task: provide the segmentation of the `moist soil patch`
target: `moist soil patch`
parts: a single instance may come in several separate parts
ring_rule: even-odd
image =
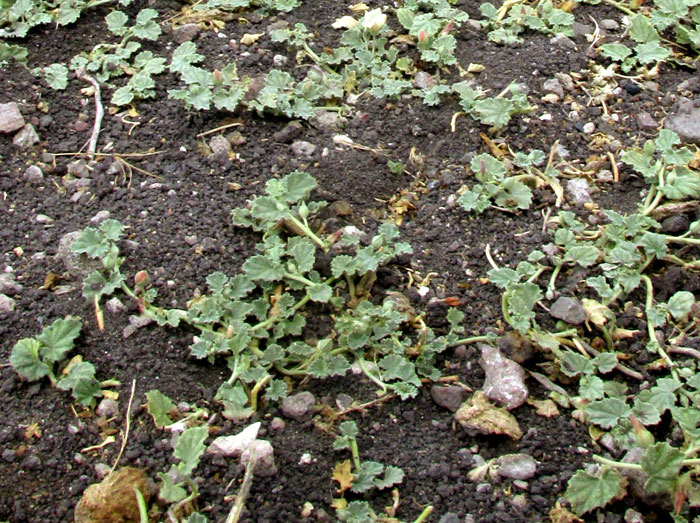
[[[105,330],[99,331],[91,305],[81,295],[79,278],[71,277],[55,255],[62,236],[90,225],[103,212],[127,225],[124,274],[148,269],[163,305],[183,307],[214,270],[234,274],[255,250],[256,235],[231,225],[230,212],[261,192],[266,181],[294,170],[307,170],[320,184],[313,197],[333,204],[324,219],[329,227],[352,225],[371,232],[384,220],[400,221],[401,236],[414,250],[380,270],[374,292],[402,289],[435,330],[445,329],[448,303],[464,311],[467,334],[478,335],[502,326],[500,291],[487,281],[486,246],[500,266],[511,266],[549,239],[542,216],[555,200],[549,189],[537,190],[531,209],[511,213],[492,208],[480,215],[469,214],[455,204],[454,195],[470,178],[469,163],[473,154],[487,150],[482,133],[516,150],[549,150],[556,144],[582,167],[588,157],[607,153],[583,127],[589,121],[628,148],[656,134],[656,129],[639,128],[638,114],[647,113],[659,123],[676,101],[680,82],[697,94],[694,72],[661,64],[659,79],[640,85],[624,81],[606,108],[618,121],[602,121],[602,111],[581,88],[568,93],[584,110],[574,119],[563,105],[541,103],[544,80],[587,68],[589,43],[583,34],[564,47],[545,34],[528,33],[524,44],[496,45],[467,23],[456,31],[458,63],[485,65],[478,84],[494,96],[514,81],[525,85],[538,111],[518,117],[496,133],[468,117],[453,119],[460,108],[454,99],[430,108],[415,98],[375,99],[363,95],[334,127],[247,112],[190,111],[166,94],[177,82],[168,74],[158,78],[155,101],[138,101],[132,113],[105,114],[97,150],[105,151],[78,182],[65,183],[69,163],[85,157],[67,154],[81,152],[92,131],[94,99],[79,90],[87,85],[73,77],[64,91],[53,91],[28,70],[64,61],[104,40],[106,7],[102,5],[67,27],[40,26],[21,42],[29,49],[28,67],[5,65],[0,76],[0,103],[17,102],[25,120],[35,125],[41,141],[31,148],[15,148],[10,135],[0,135],[0,234],[4,272],[12,272],[23,288],[14,293],[15,309],[0,320],[0,521],[69,521],[84,489],[99,480],[100,464],[114,464],[123,435],[131,382],[136,381],[130,433],[120,464],[142,469],[153,480],[173,462],[171,435],[157,429],[143,406],[145,392],[156,388],[174,400],[207,407],[213,416],[211,436],[234,434],[254,420],[262,423],[261,437],[273,443],[278,474],[254,480],[245,507],[248,522],[335,520],[331,504],[337,485],[331,478],[335,464],[349,456],[332,450],[333,430],[324,414],[346,395],[361,403],[377,400],[373,384],[360,376],[294,382],[293,392],[310,391],[317,403],[305,419],[284,418],[279,405],[264,403],[249,421],[235,423],[223,418],[213,395],[230,373],[223,362],[199,362],[188,353],[193,331],[149,325],[123,335],[137,306],[124,299],[125,311],[105,312]],[[544,521],[565,490],[568,479],[599,450],[583,426],[566,413],[546,419],[528,404],[512,411],[525,435],[517,442],[503,436],[467,435],[454,421],[453,413],[433,402],[428,383],[408,402],[395,398],[346,415],[360,426],[360,456],[404,469],[397,517],[411,521],[428,505],[435,507],[430,521]],[[81,316],[85,324],[76,351],[96,366],[99,378],[119,380],[119,410],[107,419],[72,406],[70,395],[43,382],[26,383],[6,364],[14,343],[65,315]],[[335,46],[334,20],[349,13],[344,2],[308,2],[293,11],[264,17],[246,12],[219,31],[201,31],[195,42],[212,69],[235,59],[241,75],[263,75],[278,55],[286,58],[287,69],[299,76],[294,50],[264,37],[248,48],[238,43],[244,33],[265,33],[270,23],[305,23],[321,45]],[[213,521],[224,521],[245,473],[236,460],[204,455],[196,473],[200,491],[197,507]],[[537,474],[527,481],[492,479],[471,482],[466,474],[483,460],[523,452],[537,459]],[[630,171],[622,169],[617,182],[592,183],[592,196],[602,209],[633,210],[645,184]],[[475,346],[447,350],[439,360],[443,372],[476,391],[485,379]],[[668,514],[631,497],[610,507],[597,521],[618,521],[632,507],[650,521],[665,521]],[[203,132],[232,123],[239,125],[221,132],[234,143],[231,155],[212,155]],[[574,12],[578,21],[620,19],[620,12],[603,6],[582,6]],[[687,273],[660,277],[668,294],[697,286],[697,276]],[[149,3],[164,20],[180,12],[180,2],[157,0]],[[146,47],[166,57],[176,45],[168,33]],[[388,491],[367,497],[379,513],[392,502]],[[409,280],[432,273],[427,294],[418,293]],[[290,144],[301,139],[316,146],[309,155],[294,153]],[[593,221],[596,211],[567,201],[564,206]],[[479,2],[461,1],[456,5],[478,20]],[[40,165],[44,177],[33,181],[24,174],[30,165]],[[530,396],[542,400],[548,392],[530,379]],[[343,133],[361,147],[341,146],[333,137]],[[405,172],[391,174],[387,161],[405,162]],[[576,274],[563,275],[564,285],[576,285]],[[315,508],[307,518],[301,514],[306,502]],[[129,167],[107,152],[124,155]],[[123,9],[133,17],[140,4]],[[111,435],[116,443],[99,446]],[[538,359],[526,365],[536,371]]]

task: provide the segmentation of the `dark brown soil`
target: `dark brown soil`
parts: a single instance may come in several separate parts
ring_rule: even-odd
[[[231,116],[213,111],[196,113],[167,98],[168,76],[159,77],[157,104],[147,101],[136,104],[137,116],[105,115],[99,144],[121,154],[155,151],[159,154],[132,159],[139,170],[111,175],[109,156],[97,162],[85,194],[63,189],[62,180],[72,156],[57,156],[55,168],[46,154],[78,152],[89,137],[94,110],[92,99],[79,94],[85,85],[73,78],[65,91],[52,91],[23,67],[12,65],[0,74],[0,103],[17,101],[26,120],[34,123],[43,141],[29,150],[17,150],[7,135],[0,135],[0,190],[2,270],[13,271],[24,288],[16,296],[16,312],[0,321],[0,361],[6,362],[13,344],[67,313],[83,317],[85,326],[76,351],[98,368],[98,378],[120,380],[120,414],[100,425],[95,417],[75,415],[69,395],[46,384],[22,382],[8,364],[3,363],[0,384],[0,521],[68,521],[83,490],[97,480],[95,464],[115,462],[132,380],[137,380],[131,432],[121,464],[143,468],[151,478],[168,468],[172,456],[168,434],[158,431],[143,406],[145,391],[156,388],[174,399],[219,410],[212,397],[227,373],[225,364],[211,365],[189,358],[190,332],[149,326],[124,339],[128,313],[105,314],[106,329],[101,333],[75,279],[61,282],[74,287],[64,295],[42,288],[48,274],[65,272],[53,256],[63,234],[86,227],[97,212],[104,210],[129,227],[124,272],[130,276],[140,269],[150,270],[163,303],[183,305],[215,269],[234,274],[252,251],[256,237],[230,225],[229,212],[260,191],[269,178],[301,168],[319,180],[319,198],[350,203],[353,211],[349,221],[370,231],[392,212],[388,202],[403,190],[410,192],[414,209],[402,217],[401,234],[415,249],[409,266],[423,275],[434,272],[427,298],[412,294],[416,306],[427,310],[433,327],[444,328],[446,307],[430,298],[457,297],[468,334],[482,334],[501,325],[499,289],[481,281],[489,268],[483,251],[488,244],[498,262],[506,266],[549,239],[542,232],[542,209],[553,202],[551,195],[539,192],[531,210],[507,214],[494,209],[473,217],[447,201],[467,179],[468,156],[487,149],[478,134],[488,129],[467,117],[458,118],[455,133],[449,129],[457,105],[454,101],[430,109],[412,98],[395,101],[362,99],[349,116],[342,132],[360,144],[382,152],[335,147],[332,131],[304,123],[297,138],[318,146],[312,158],[299,158],[272,136],[289,124],[285,119],[237,114],[245,142],[233,148],[240,161],[203,156],[199,134],[228,122]],[[433,403],[426,386],[413,401],[393,400],[353,416],[360,428],[359,446],[362,457],[402,467],[407,476],[400,486],[399,518],[411,520],[428,504],[435,506],[431,522],[451,513],[461,521],[543,521],[566,487],[566,482],[594,450],[585,428],[566,414],[544,419],[528,404],[513,411],[526,435],[517,443],[501,437],[469,436],[453,424],[453,414]],[[286,419],[284,430],[270,431],[271,419],[282,415],[277,405],[265,405],[255,416],[274,447],[279,474],[254,480],[247,506],[250,521],[300,521],[305,501],[333,520],[331,473],[336,462],[348,456],[331,450],[332,438],[318,427],[323,417],[301,421]],[[544,35],[528,34],[524,44],[508,47],[487,42],[482,34],[466,25],[458,31],[458,62],[486,65],[479,85],[496,94],[512,81],[526,83],[534,103],[543,97],[542,82],[560,72],[577,72],[587,65],[585,37],[576,38],[577,49],[562,49]],[[347,12],[343,3],[324,0],[245,25],[231,22],[220,35],[203,31],[197,41],[198,51],[208,56],[210,67],[236,58],[242,74],[260,74],[270,67],[273,54],[294,54],[263,37],[246,58],[228,44],[246,33],[260,33],[274,20],[303,21],[327,46],[334,43],[329,24]],[[569,121],[563,106],[540,103],[537,113],[515,119],[494,138],[503,138],[513,150],[550,149],[556,140],[581,162],[593,153],[580,124],[599,120],[600,107],[588,106],[586,93],[577,90],[573,95],[588,112],[577,122]],[[693,74],[664,66],[657,89],[623,89],[607,108],[622,117],[617,127],[600,128],[627,146],[646,139],[634,117],[645,110],[660,122],[674,100],[675,86]],[[39,27],[22,43],[29,48],[29,68],[69,59],[81,49],[90,48],[103,39],[106,8],[98,8],[67,28]],[[205,456],[195,474],[201,479],[199,506],[212,521],[224,521],[244,473],[237,461]],[[475,453],[486,459],[515,452],[526,452],[538,460],[537,474],[522,491],[507,479],[485,488],[467,479]],[[360,378],[348,378],[300,383],[298,390],[311,390],[320,404],[333,405],[341,392],[363,401],[375,399],[373,386]],[[618,184],[597,184],[595,198],[603,208],[633,209],[643,183],[623,170]],[[476,349],[448,350],[441,364],[472,389],[480,389],[483,378]],[[378,288],[399,288],[407,282],[407,271],[393,266],[382,272]],[[576,10],[577,20],[620,18],[618,12],[590,6]],[[632,500],[611,510],[605,521],[618,521],[629,505],[649,517],[664,517]],[[22,178],[27,166],[43,162],[45,177],[39,184]],[[165,19],[179,9],[180,2],[157,0],[152,5]],[[216,425],[218,434],[232,434],[244,427],[221,419]],[[386,160],[404,161],[410,174],[392,175]],[[101,443],[111,431],[119,441],[94,452],[81,450]],[[369,497],[377,511],[391,502],[387,492]],[[152,48],[166,56],[170,38],[166,33]],[[461,2],[460,6],[478,19],[478,2]],[[26,427],[38,423],[41,437],[26,439]],[[422,166],[407,161],[413,148],[423,156]],[[529,382],[533,398],[543,398],[546,391]],[[48,102],[47,115],[36,108],[39,101]],[[312,464],[299,464],[304,453],[312,455]],[[526,504],[512,503],[517,494],[525,494]],[[546,111],[554,116],[550,122],[537,117]],[[74,130],[83,118],[88,124],[83,131]],[[53,220],[42,224],[40,214]]]

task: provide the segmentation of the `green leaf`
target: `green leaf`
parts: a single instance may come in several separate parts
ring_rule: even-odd
[[[352,501],[343,509],[337,511],[337,515],[340,521],[351,523],[365,523],[372,520],[369,504],[365,501]]]
[[[665,442],[660,442],[646,449],[646,450],[640,461],[640,465],[649,476],[644,485],[646,491],[651,494],[671,493],[679,477],[679,473],[683,462],[684,456],[682,452]]]
[[[295,171],[285,176],[282,180],[286,188],[286,192],[283,196],[284,201],[291,203],[295,203],[306,199],[310,193],[317,185],[316,181],[308,172]]]
[[[279,401],[287,396],[287,385],[285,381],[280,379],[272,379],[266,388],[265,394],[264,396],[266,400],[271,401]]]
[[[332,296],[333,290],[331,286],[324,284],[315,284],[315,285],[307,287],[307,293],[312,301],[320,303],[327,303]]]
[[[588,267],[596,263],[601,252],[596,247],[585,245],[578,245],[568,248],[565,255],[565,261],[572,261],[583,267]]]
[[[69,351],[74,347],[74,341],[79,335],[82,328],[82,324],[80,320],[73,318],[68,318],[64,319],[57,319],[49,326],[44,329],[37,339],[43,346],[40,351],[42,360],[53,363],[64,359]]]
[[[270,223],[273,223],[288,218],[290,214],[288,207],[273,197],[265,196],[255,198],[251,204],[251,214],[255,219]]]
[[[659,40],[659,36],[651,21],[645,16],[641,14],[636,14],[629,19],[629,37],[639,43],[655,42]]]
[[[187,491],[178,484],[175,484],[168,473],[159,472],[158,476],[162,482],[162,485],[159,490],[159,497],[163,499],[166,503],[171,504],[177,503],[183,500],[187,497]]]
[[[94,379],[79,379],[72,388],[72,396],[78,403],[86,407],[92,407],[96,402],[96,398],[100,398],[102,395],[102,390],[98,381]]]
[[[60,389],[67,391],[75,388],[81,380],[94,381],[96,371],[94,365],[91,363],[82,361],[71,366],[68,374],[59,380],[56,386]]]
[[[480,122],[484,124],[493,126],[500,129],[510,121],[511,115],[511,111],[514,109],[512,101],[502,98],[488,98],[483,100],[479,100],[474,103],[474,109]]]
[[[158,16],[158,11],[148,8],[140,10],[136,18],[136,23],[133,28],[134,35],[140,38],[150,40],[157,40],[161,33],[160,26],[154,21]]]
[[[266,281],[277,281],[282,279],[284,275],[284,269],[280,263],[272,260],[262,255],[254,255],[247,260],[243,265],[243,269],[249,278],[255,281],[259,280]]]
[[[384,477],[380,479],[379,478],[375,480],[375,486],[379,489],[383,489],[398,484],[402,482],[404,478],[404,473],[402,469],[398,467],[392,466],[387,466],[384,472]]]
[[[197,53],[197,47],[195,43],[190,41],[187,41],[178,46],[173,52],[173,54],[169,68],[171,72],[177,72],[182,73],[189,66],[193,64],[198,63],[204,59],[203,55]]]
[[[502,289],[504,289],[516,284],[520,281],[520,274],[512,269],[503,267],[505,268],[494,269],[488,270],[488,275],[490,282]]]
[[[384,468],[382,464],[374,461],[363,461],[360,465],[360,469],[354,474],[351,488],[351,492],[358,493],[366,492],[375,487],[375,477],[381,474]]]
[[[607,44],[603,44],[600,48],[604,56],[606,56],[614,61],[621,62],[628,58],[632,54],[632,50],[624,44],[618,43],[611,43]]]
[[[67,87],[68,81],[68,68],[62,64],[54,63],[42,69],[45,80],[50,87],[57,90],[63,90]]]
[[[669,299],[668,304],[669,311],[676,320],[680,320],[687,316],[690,313],[695,300],[693,293],[686,291],[678,291]]]
[[[127,105],[133,101],[134,97],[134,93],[130,85],[125,85],[115,90],[111,99],[111,103],[117,106]]]
[[[649,64],[664,60],[671,56],[671,52],[667,49],[663,47],[656,41],[652,41],[637,45],[635,49],[639,62],[643,64]]]
[[[175,457],[181,461],[178,467],[181,473],[188,477],[198,464],[199,460],[205,449],[204,443],[208,435],[208,425],[204,426],[194,427],[186,429],[179,437],[173,453]]]
[[[619,419],[628,417],[631,412],[631,408],[623,401],[617,398],[608,398],[591,403],[585,407],[591,423],[598,425],[603,428],[609,429],[616,425]]]
[[[287,247],[287,253],[293,257],[300,275],[301,274],[309,272],[313,267],[315,260],[315,253],[316,249],[313,243],[308,238],[300,237],[293,237],[288,240]]]
[[[599,476],[595,476],[585,471],[579,470],[569,481],[566,496],[571,504],[576,514],[581,515],[597,508],[602,508],[610,502],[624,494],[624,488],[622,479],[618,472],[613,469],[605,469]]]
[[[71,245],[71,250],[76,253],[83,253],[94,259],[99,259],[104,257],[109,251],[109,244],[103,240],[103,237],[98,230],[87,226]]]
[[[51,368],[39,358],[40,342],[33,338],[27,338],[17,341],[13,347],[9,361],[11,365],[18,374],[29,381],[36,381],[49,374]]]
[[[170,413],[176,406],[172,400],[158,390],[154,389],[146,393],[148,413],[152,416],[155,424],[157,428],[161,429],[174,423],[174,422],[170,416]]]
[[[108,14],[105,18],[109,31],[118,36],[124,36],[127,31],[126,24],[128,21],[128,16],[124,13],[120,11],[116,10]]]

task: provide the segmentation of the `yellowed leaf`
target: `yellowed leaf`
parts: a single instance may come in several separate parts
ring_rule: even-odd
[[[504,408],[494,406],[486,398],[485,394],[481,391],[477,391],[471,398],[465,402],[455,414],[455,420],[469,432],[477,432],[483,434],[504,434],[518,441],[522,436],[522,432],[517,421],[514,416]]]
[[[333,24],[332,23],[332,28],[337,29],[350,29],[354,27],[358,23],[356,19],[349,15],[345,15],[335,20]]]
[[[541,416],[549,418],[557,416],[560,414],[557,407],[556,403],[550,399],[540,400],[536,400],[528,397],[527,403],[535,407],[537,414]]]
[[[352,485],[353,476],[351,472],[352,465],[350,460],[345,460],[345,461],[337,463],[332,474],[332,480],[333,480],[339,483],[339,487],[337,491],[340,494],[349,489]]]
[[[557,501],[554,507],[550,510],[549,515],[551,523],[583,523],[584,520],[579,518],[565,508],[561,506],[559,502]]]
[[[347,507],[348,503],[347,502],[344,498],[335,498],[332,500],[331,507],[337,510],[341,510]]]
[[[608,319],[612,313],[606,306],[595,300],[583,298],[581,302],[586,312],[587,320],[599,327],[603,326],[607,323]]]
[[[484,65],[476,63],[470,63],[467,68],[467,72],[470,73],[478,73],[483,72],[486,68]]]
[[[630,330],[622,328],[617,327],[613,329],[611,335],[612,339],[616,341],[626,339],[632,338],[641,332],[638,330]]]
[[[354,12],[361,13],[363,13],[370,9],[369,8],[364,2],[360,2],[358,3],[350,6],[349,9]]]
[[[248,46],[253,44],[265,34],[266,33],[262,33],[252,34],[248,33],[244,34],[240,41],[241,44]]]
[[[33,439],[31,438],[40,439],[41,438],[42,432],[40,428],[38,423],[33,423],[26,427],[25,432],[25,439],[28,440]]]
[[[77,355],[72,358],[63,370],[61,375],[67,376],[71,370],[76,364],[80,363],[84,360],[83,359],[81,355]]]

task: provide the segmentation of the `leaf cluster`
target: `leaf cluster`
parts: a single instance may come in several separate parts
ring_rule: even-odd
[[[568,36],[573,36],[573,28],[574,16],[558,7],[550,0],[540,0],[532,5],[518,2],[514,3],[505,3],[498,9],[488,1],[480,5],[480,11],[484,18],[481,22],[482,28],[488,31],[488,39],[494,42],[508,44],[515,44],[523,41],[522,34],[528,30],[548,34],[562,34]]]
[[[82,323],[78,318],[67,317],[63,319],[56,319],[51,325],[44,328],[39,336],[31,338],[24,338],[15,343],[11,352],[9,363],[20,376],[30,381],[37,381],[44,377],[48,377],[52,385],[62,390],[70,390],[78,403],[84,406],[94,406],[96,398],[101,396],[102,392],[100,384],[95,378],[95,368],[93,364],[84,361],[79,357],[75,357],[64,365],[64,361],[75,346],[75,341],[80,334]]]
[[[513,116],[529,112],[534,109],[528,102],[527,97],[514,82],[503,92],[504,96],[488,97],[478,88],[474,88],[470,81],[462,81],[452,85],[452,92],[458,95],[461,108],[467,114],[481,123],[500,129],[507,125]],[[509,92],[509,97],[504,95]]]

